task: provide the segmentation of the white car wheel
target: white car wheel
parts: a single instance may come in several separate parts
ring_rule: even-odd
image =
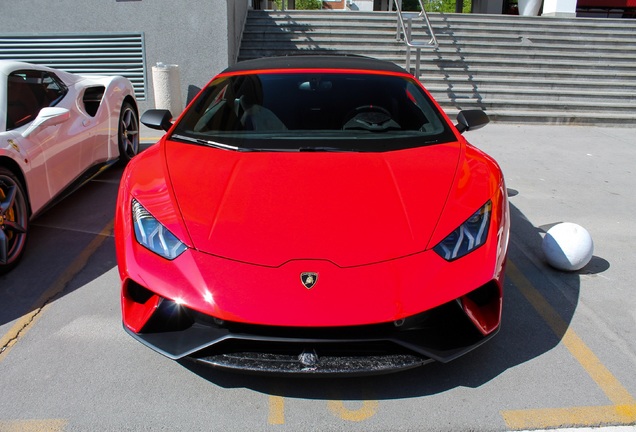
[[[0,273],[4,273],[12,269],[18,262],[22,256],[26,243],[28,231],[28,224],[29,218],[26,197],[22,185],[12,172],[4,167],[0,167]]]
[[[129,102],[124,102],[122,106],[119,122],[118,139],[119,144],[120,160],[124,165],[133,158],[139,151],[139,121],[137,113],[134,107]]]

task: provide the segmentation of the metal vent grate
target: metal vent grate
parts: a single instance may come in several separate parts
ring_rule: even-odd
[[[133,83],[136,99],[145,101],[146,95],[146,81],[144,37],[142,33],[106,33],[104,34],[19,34],[0,35],[0,59],[21,61],[30,63],[39,64],[77,74],[121,75],[129,79]]]

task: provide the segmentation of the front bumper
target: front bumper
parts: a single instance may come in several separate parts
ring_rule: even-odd
[[[356,375],[380,374],[413,368],[434,361],[448,362],[474,349],[495,335],[499,327],[484,336],[467,315],[464,303],[471,302],[482,308],[500,308],[501,302],[500,290],[494,280],[463,297],[422,313],[392,322],[367,325],[340,327],[286,327],[255,325],[221,320],[201,313],[166,299],[161,299],[151,317],[138,333],[123,325],[130,335],[145,345],[173,359],[187,358],[213,367],[251,373],[315,375],[327,374]],[[129,289],[137,299],[142,300],[145,288],[138,286]]]

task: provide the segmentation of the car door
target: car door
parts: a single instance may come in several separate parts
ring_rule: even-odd
[[[29,181],[29,191],[33,211],[55,196],[73,181],[80,173],[80,153],[77,146],[81,144],[83,135],[74,131],[82,130],[75,123],[73,116],[62,122],[45,123],[33,129],[34,122],[43,108],[57,106],[72,110],[72,106],[64,107],[64,98],[68,92],[66,85],[51,72],[34,69],[33,70],[16,70],[8,76],[7,87],[7,131],[12,133],[12,139],[15,145],[25,153],[30,166]]]

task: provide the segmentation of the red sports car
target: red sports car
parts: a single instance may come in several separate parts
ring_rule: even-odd
[[[249,372],[305,374],[369,374],[407,369],[435,360],[447,362],[488,341],[499,329],[509,226],[508,204],[503,176],[495,160],[467,143],[460,133],[483,126],[489,120],[482,111],[461,111],[455,127],[416,78],[392,63],[362,57],[340,56],[297,56],[243,61],[218,74],[198,95],[173,125],[169,111],[153,110],[142,115],[142,123],[167,132],[159,142],[133,159],[126,169],[119,192],[115,226],[124,328],[137,340],[172,359],[187,358],[216,367]]]

